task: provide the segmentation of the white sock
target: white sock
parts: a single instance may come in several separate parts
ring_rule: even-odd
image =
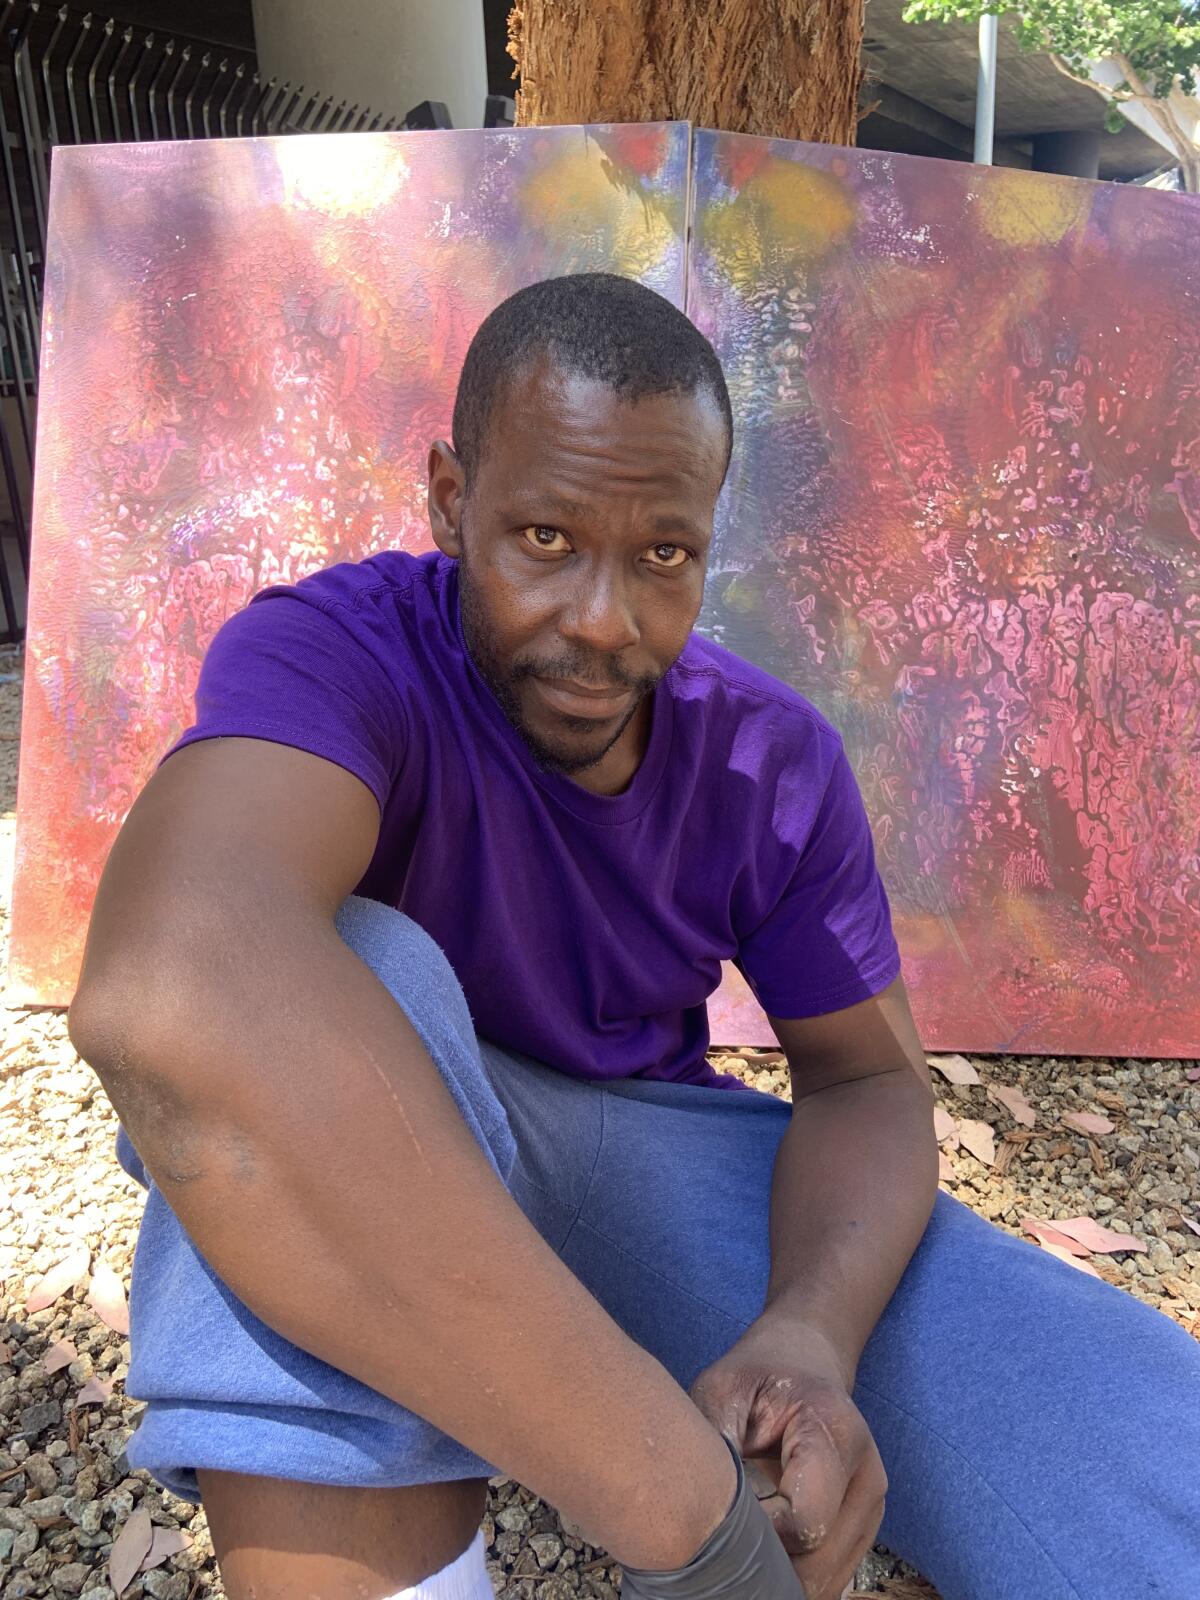
[[[399,1591],[391,1600],[494,1600],[494,1591],[486,1569],[483,1533],[480,1528],[469,1547],[456,1559],[418,1584]]]

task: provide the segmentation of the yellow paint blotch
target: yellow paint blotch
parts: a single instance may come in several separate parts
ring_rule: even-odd
[[[1018,247],[1057,243],[1072,229],[1086,220],[1091,204],[1091,193],[1081,184],[1013,169],[994,169],[979,189],[975,212],[980,228],[1003,243]]]
[[[677,236],[661,197],[645,189],[616,166],[595,141],[581,139],[578,147],[537,169],[525,184],[519,200],[528,222],[558,238],[574,238],[584,262],[602,247],[606,269],[636,277],[655,267]]]

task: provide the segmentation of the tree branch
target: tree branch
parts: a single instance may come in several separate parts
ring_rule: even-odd
[[[1124,91],[1109,87],[1090,78],[1084,77],[1072,71],[1058,55],[1050,52],[1048,57],[1057,70],[1071,81],[1081,86],[1091,89],[1106,100],[1115,101],[1119,103],[1140,99],[1138,95],[1131,91]]]

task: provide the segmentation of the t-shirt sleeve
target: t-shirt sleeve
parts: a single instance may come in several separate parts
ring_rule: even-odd
[[[877,869],[869,821],[851,765],[839,745],[813,825],[780,898],[762,922],[740,942],[737,962],[767,1014],[782,1018],[804,1018],[839,1010],[877,995],[897,977],[901,966],[886,893]]]
[[[220,627],[204,659],[196,692],[194,722],[163,759],[192,744],[217,737],[248,737],[287,745],[337,763],[367,784],[382,810],[400,772],[409,739],[402,694],[370,647],[355,633],[352,614],[343,607],[316,605],[289,591],[266,592]]]

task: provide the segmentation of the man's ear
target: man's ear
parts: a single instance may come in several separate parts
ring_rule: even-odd
[[[438,549],[448,556],[457,559],[462,553],[461,530],[462,512],[466,494],[465,477],[461,464],[451,445],[444,440],[437,440],[431,445],[428,460],[428,513],[433,540]]]

